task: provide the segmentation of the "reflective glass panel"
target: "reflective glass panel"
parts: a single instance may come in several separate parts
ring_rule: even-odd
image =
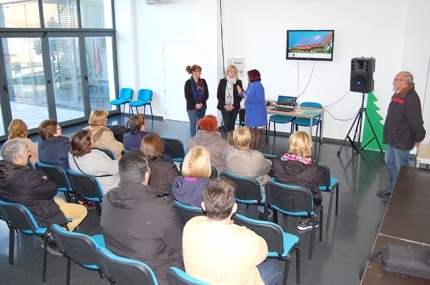
[[[112,11],[111,0],[81,0],[80,3],[81,7],[82,23],[82,28],[92,28],[109,29],[113,29],[112,15]]]
[[[41,28],[39,17],[39,13],[38,4],[36,0],[30,1],[7,1],[0,1],[1,8],[0,13],[0,28]]]
[[[78,22],[77,11],[76,0],[42,0],[43,5],[44,21],[46,28],[78,28]]]

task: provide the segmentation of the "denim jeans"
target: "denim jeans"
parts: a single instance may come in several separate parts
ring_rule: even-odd
[[[393,147],[388,144],[387,150],[385,154],[385,161],[387,165],[389,172],[390,178],[390,182],[388,190],[390,192],[392,192],[394,186],[401,166],[408,166],[409,164],[409,156],[410,150],[400,150]]]
[[[197,120],[196,109],[192,109],[194,110],[187,110],[188,115],[190,122],[190,133],[191,137],[194,137],[196,134],[196,124]]]
[[[281,271],[279,267],[276,263],[272,262],[268,262],[266,261],[257,266],[257,268],[259,271],[261,278],[263,281],[265,285],[273,285],[277,284],[281,276]]]

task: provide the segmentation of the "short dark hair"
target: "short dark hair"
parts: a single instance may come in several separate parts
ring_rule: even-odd
[[[46,119],[48,120],[43,120],[39,125],[38,132],[39,130],[39,134],[42,140],[48,140],[52,138],[55,133],[56,135],[58,122],[56,120],[52,119]]]
[[[80,129],[72,138],[71,143],[71,147],[70,152],[73,156],[77,157],[81,157],[91,152],[92,150],[91,135],[91,131],[86,129]]]
[[[129,118],[128,122],[129,126],[132,131],[140,131],[142,125],[145,125],[145,117],[141,114],[137,114]]]
[[[248,74],[250,84],[251,83],[253,83],[255,81],[261,81],[261,76],[259,71],[255,69],[251,69],[253,70],[249,70],[247,74]]]
[[[217,179],[212,181],[204,188],[202,192],[203,200],[205,205],[207,216],[212,219],[217,220],[223,220],[229,216],[236,202],[236,185],[232,181],[228,180],[223,180]]]
[[[164,145],[163,141],[159,135],[155,133],[151,134],[145,135],[142,141],[140,149],[143,153],[146,159],[151,160],[155,160],[157,157],[162,158],[164,153]]]
[[[140,184],[145,181],[145,175],[149,170],[148,164],[141,150],[133,149],[124,154],[118,163],[118,165],[120,180],[124,182],[132,182]]]

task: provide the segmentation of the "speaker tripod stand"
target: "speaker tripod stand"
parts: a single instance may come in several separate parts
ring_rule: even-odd
[[[358,112],[348,132],[345,137],[341,146],[337,153],[338,157],[339,156],[347,140],[349,141],[351,145],[358,154],[368,145],[375,139],[381,152],[383,152],[382,148],[376,135],[375,131],[371,122],[368,116],[366,109],[364,106],[365,92],[362,95],[362,102],[361,107]],[[365,116],[374,136],[362,147],[360,147],[361,139],[361,134],[363,119],[363,114]],[[350,134],[353,129],[355,125],[354,137],[351,140]],[[357,142],[356,140],[357,137]]]

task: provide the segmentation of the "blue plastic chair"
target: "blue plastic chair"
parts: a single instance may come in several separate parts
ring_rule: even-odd
[[[70,285],[71,264],[71,260],[83,267],[90,270],[99,271],[100,277],[103,278],[95,257],[95,251],[100,247],[105,247],[104,239],[102,234],[91,236],[76,232],[70,232],[64,229],[60,226],[55,224],[50,227],[50,231],[57,245],[58,249],[67,259],[66,284]]]
[[[322,163],[318,163],[318,164],[321,174],[319,182],[319,188],[322,193],[330,193],[330,199],[329,208],[327,216],[327,223],[326,227],[328,230],[329,226],[332,208],[333,200],[334,193],[336,193],[336,198],[335,215],[338,215],[339,190],[339,181],[332,177],[332,173],[330,167],[327,165]]]
[[[70,203],[71,201],[69,194],[75,194],[71,186],[66,173],[64,169],[62,167],[55,165],[46,164],[39,161],[39,162],[36,163],[36,169],[44,173],[48,176],[50,181],[52,181],[56,183],[58,188],[58,191],[63,192],[66,199],[66,201]]]
[[[178,200],[173,200],[173,204],[175,205],[179,218],[184,226],[190,219],[195,217],[198,216],[207,216],[201,207],[196,207],[188,205],[183,204],[177,201]]]
[[[121,88],[119,92],[119,98],[110,101],[110,104],[115,106],[119,106],[119,111],[121,115],[121,105],[124,105],[124,112],[122,113],[125,113],[125,104],[126,104],[130,103],[133,97],[133,89],[129,88]],[[129,113],[130,111],[130,105],[129,107]]]
[[[168,271],[167,272],[166,277],[169,285],[209,285],[209,283],[206,283],[194,278],[190,276],[180,269],[175,267],[170,267]]]
[[[304,216],[309,218],[313,225],[311,234],[311,238],[308,259],[312,259],[312,255],[315,233],[315,225],[316,223],[312,193],[309,189],[302,187],[283,184],[276,182],[270,181],[265,184],[266,197],[265,218],[267,219],[268,208],[273,209],[273,222],[277,224],[278,222],[278,212],[288,215],[297,217]],[[319,240],[322,241],[323,221],[323,210],[322,207],[318,215],[320,224],[319,229]]]
[[[116,255],[106,248],[101,247],[96,250],[95,255],[98,264],[106,278],[113,284],[119,284],[138,285],[142,284],[151,285],[157,285],[158,282],[154,273],[150,267],[144,263],[140,261],[127,258]]]
[[[284,271],[283,284],[287,284],[289,268],[292,254],[296,250],[296,283],[300,284],[300,248],[299,239],[297,236],[284,232],[280,226],[271,222],[252,219],[236,213],[233,217],[234,223],[240,226],[244,226],[253,231],[258,235],[265,239],[269,250],[268,255],[269,258],[277,258],[282,261],[285,261],[285,267]]]
[[[266,199],[264,198],[263,189],[259,181],[252,177],[244,176],[237,175],[227,171],[223,171],[219,174],[220,179],[225,179],[233,181],[236,185],[236,201],[247,205],[247,207],[250,205],[258,205],[262,206],[266,203]]]
[[[181,140],[167,137],[161,136],[161,139],[167,143],[169,147],[168,150],[167,154],[171,157],[174,162],[179,162],[177,163],[183,162],[183,160],[185,156],[185,149],[183,144]]]
[[[15,236],[15,230],[18,230],[26,234],[32,235],[33,234],[42,237],[44,246],[43,257],[42,280],[44,283],[46,280],[47,250],[48,235],[47,234],[49,229],[44,227],[40,227],[37,222],[32,213],[28,209],[28,208],[21,204],[11,203],[0,200],[0,212],[2,212],[4,218],[8,224],[9,228],[9,264],[14,265],[14,258]]]
[[[298,126],[309,127],[310,125],[310,119],[308,118],[298,117],[293,120],[293,124],[295,128],[295,132],[296,131],[298,130]],[[319,138],[321,142],[322,127],[321,114],[320,114],[314,118],[313,117],[312,126],[317,126],[316,132],[316,136],[318,136],[318,128],[319,130]],[[304,102],[299,105],[302,107],[316,108],[321,109],[322,107],[323,106],[319,103],[315,102]]]
[[[66,172],[72,187],[77,194],[87,200],[95,203],[98,215],[101,215],[101,207],[100,203],[103,201],[104,193],[97,178],[92,175],[85,174],[68,169]]]
[[[103,152],[113,160],[117,160],[117,159],[113,151],[107,148],[99,148],[97,149]]]
[[[136,109],[136,113],[138,114],[138,107],[144,107],[144,116],[146,113],[146,105],[149,105],[151,112],[151,119],[153,119],[152,106],[151,104],[153,96],[153,91],[149,89],[140,89],[137,94],[137,100],[135,100],[129,103],[129,105],[131,108],[132,114],[133,112],[133,107],[137,108]]]
[[[269,123],[268,130],[266,133],[266,142],[267,140],[268,131],[271,131],[270,130],[271,121],[272,122],[274,123],[274,135],[276,138],[276,123],[280,124],[284,124],[291,123],[290,133],[294,132],[293,131],[293,125],[292,121],[296,118],[293,116],[286,115],[282,115],[274,114],[276,115],[271,115],[269,119]]]

